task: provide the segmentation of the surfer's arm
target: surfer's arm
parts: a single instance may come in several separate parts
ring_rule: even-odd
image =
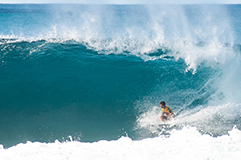
[[[173,112],[170,108],[169,112],[167,112],[165,113],[167,117],[169,117],[175,114]]]
[[[169,114],[174,114],[172,110],[170,109],[169,108],[169,113],[167,114],[171,115]]]
[[[170,112],[169,114],[169,112],[164,112],[163,111],[162,116],[169,117]]]
[[[168,114],[168,112],[164,114],[168,117],[171,116],[172,113],[169,112]]]
[[[175,115],[172,110],[168,113],[168,115],[166,116],[171,117],[169,116],[175,117]]]

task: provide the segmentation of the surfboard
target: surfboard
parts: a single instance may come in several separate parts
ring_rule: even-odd
[[[158,127],[161,128],[170,128],[170,124],[159,124]]]

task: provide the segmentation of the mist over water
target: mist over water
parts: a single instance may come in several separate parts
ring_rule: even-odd
[[[67,141],[95,142],[101,140],[118,140],[113,142],[114,146],[120,144],[136,146],[134,140],[138,140],[145,145],[149,138],[153,138],[152,147],[157,144],[154,140],[170,142],[184,136],[204,138],[204,142],[212,141],[214,146],[228,136],[226,143],[235,141],[231,147],[235,147],[241,141],[234,135],[240,135],[241,124],[240,119],[241,74],[240,39],[240,6],[235,5],[135,5],[6,5],[0,4],[0,11],[0,45],[0,91],[1,110],[0,115],[0,143],[5,147],[10,147],[27,141],[38,142],[50,142],[57,146],[62,146],[62,142]],[[161,111],[158,104],[162,100],[166,101],[167,106],[171,107],[176,115],[175,120],[168,123],[166,127],[159,127]],[[132,139],[126,139],[121,136],[127,136]],[[25,146],[35,145],[30,142]]]

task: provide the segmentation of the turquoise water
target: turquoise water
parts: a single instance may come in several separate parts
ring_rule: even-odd
[[[169,131],[189,126],[195,127],[201,134],[205,133],[215,137],[225,135],[236,125],[239,130],[241,126],[240,115],[240,95],[241,91],[240,58],[240,5],[215,5],[207,6],[203,5],[185,6],[145,6],[141,5],[125,6],[110,5],[106,6],[70,5],[6,5],[0,4],[0,11],[0,109],[0,142],[5,148],[28,141],[49,142],[69,140],[70,135],[74,140],[84,142],[94,142],[100,140],[115,140],[127,135],[134,140],[139,140],[158,136],[158,134],[169,135]],[[164,131],[155,126],[162,123],[159,118],[160,114],[159,102],[164,100],[177,116],[172,127]]]

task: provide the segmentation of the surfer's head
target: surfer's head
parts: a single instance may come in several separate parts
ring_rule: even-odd
[[[163,101],[160,102],[160,107],[164,108],[165,106],[165,102]]]

